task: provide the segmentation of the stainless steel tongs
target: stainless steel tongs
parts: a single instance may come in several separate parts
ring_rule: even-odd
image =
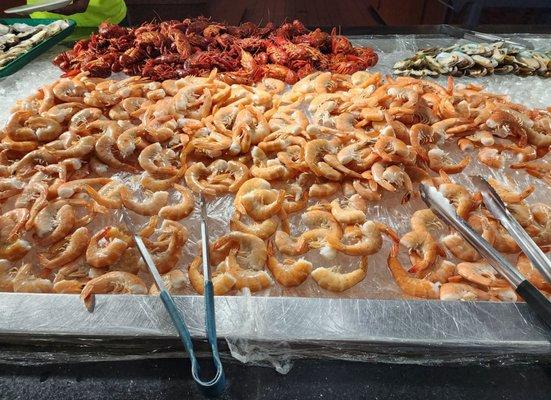
[[[535,287],[461,217],[457,215],[456,211],[446,198],[435,187],[421,184],[420,189],[421,197],[434,213],[448,225],[456,229],[465,239],[471,245],[503,276],[515,290],[538,315],[549,328],[551,328],[551,302]],[[482,177],[475,177],[474,181],[482,192],[483,200],[487,208],[504,226],[537,268],[541,271],[543,276],[551,283],[551,264],[545,255],[507,210],[502,200],[489,184]]]
[[[199,388],[205,394],[209,396],[219,395],[225,389],[225,377],[217,346],[213,285],[211,279],[209,257],[209,246],[207,224],[206,205],[205,198],[201,194],[201,216],[202,262],[204,281],[205,318],[207,339],[210,345],[212,354],[212,361],[216,370],[215,376],[209,381],[202,380],[200,376],[200,367],[194,351],[192,339],[183,317],[179,311],[172,297],[166,288],[164,283],[152,258],[140,235],[135,233],[127,212],[123,209],[123,217],[128,228],[133,234],[133,238],[142,257],[152,275],[160,293],[160,297],[179,335],[181,341],[191,361],[192,376]]]

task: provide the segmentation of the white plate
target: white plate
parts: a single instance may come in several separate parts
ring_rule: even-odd
[[[39,11],[54,11],[61,8],[65,7],[72,3],[73,0],[45,0],[39,3],[30,5],[26,5],[10,8],[5,10],[4,13],[9,14],[23,14],[27,15],[34,12]]]

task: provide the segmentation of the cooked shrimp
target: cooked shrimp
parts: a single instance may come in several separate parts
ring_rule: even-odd
[[[237,211],[236,211],[230,220],[230,229],[232,230],[239,231],[253,235],[258,237],[262,239],[266,239],[274,234],[278,227],[278,221],[277,217],[273,216],[261,222],[257,222],[253,221],[251,222],[245,223],[241,221],[243,215]]]
[[[117,209],[122,207],[122,201],[120,193],[124,186],[122,182],[115,181],[111,181],[103,186],[98,192],[89,185],[84,185],[83,188],[86,193],[96,202],[100,205],[108,208]]]
[[[186,281],[184,272],[178,269],[175,269],[161,276],[167,290],[172,294],[184,294],[186,286]],[[149,295],[154,295],[159,294],[159,290],[155,283],[149,289]]]
[[[165,191],[155,192],[146,200],[141,201],[134,198],[128,187],[122,186],[120,189],[120,197],[124,206],[138,214],[146,216],[150,216],[158,214],[161,209],[168,203],[168,192]]]
[[[180,220],[186,217],[193,211],[195,204],[195,198],[190,190],[185,187],[178,184],[173,184],[174,188],[181,196],[181,201],[177,204],[173,205],[169,205],[162,207],[159,211],[159,216],[165,219],[173,220],[175,221]]]
[[[499,181],[493,177],[489,177],[488,182],[497,193],[501,197],[504,202],[509,203],[520,203],[534,192],[535,188],[533,185],[528,185],[525,189],[520,192],[516,192],[508,185]]]
[[[459,283],[449,282],[442,285],[440,289],[440,300],[444,300],[446,301],[453,300],[467,301],[482,300],[490,300],[490,295],[486,292],[467,284]]]
[[[481,162],[486,165],[492,168],[499,168],[503,167],[504,160],[497,149],[488,147],[484,147],[479,149],[477,158]]]
[[[441,251],[437,243],[427,231],[410,231],[400,238],[400,244],[407,248],[412,264],[410,272],[418,273],[428,268],[434,264],[438,255]]]
[[[381,231],[390,234],[391,236],[395,235],[389,228],[382,224],[372,221],[367,221],[356,230],[347,232],[341,237],[334,234],[328,236],[327,240],[330,246],[338,251],[342,252],[349,255],[358,256],[370,255],[379,251],[382,246],[382,238]]]
[[[42,278],[37,277],[34,273],[32,264],[28,263],[23,265],[18,269],[16,274],[13,279],[13,291],[21,293],[51,293],[53,289],[53,284],[50,280]]]
[[[448,282],[448,279],[454,275],[456,271],[456,265],[450,261],[444,260],[440,260],[437,265],[435,269],[428,273],[424,278],[432,282],[438,282],[442,284]]]
[[[457,265],[457,271],[460,276],[469,281],[478,284],[482,286],[502,286],[507,283],[502,279],[497,278],[498,273],[493,267],[486,263],[475,263],[463,262],[458,264]]]
[[[272,189],[256,189],[241,196],[239,202],[245,210],[247,214],[257,221],[262,221],[271,217],[272,216],[277,214],[281,210],[284,198],[285,198],[285,191],[281,190],[277,191]]]
[[[433,299],[439,298],[439,283],[434,283],[427,279],[422,279],[410,276],[410,275],[403,267],[398,259],[399,247],[399,242],[394,242],[388,257],[388,266],[397,284],[403,292],[411,296]]]
[[[296,256],[304,254],[309,251],[309,245],[305,238],[301,236],[297,238],[291,237],[286,231],[277,230],[275,233],[275,237],[274,241],[279,251],[284,254],[292,256]]]
[[[348,207],[343,209],[341,206],[341,202],[337,199],[333,200],[331,203],[331,212],[337,221],[344,224],[363,224],[366,220],[365,211],[367,206],[365,202],[361,196],[357,194],[353,194],[348,200],[347,198]]]
[[[451,253],[456,257],[462,260],[470,262],[474,262],[480,260],[480,256],[478,252],[457,233],[456,233],[445,236],[442,240],[442,242]]]
[[[308,196],[314,198],[323,198],[331,196],[336,193],[342,188],[340,182],[326,182],[324,183],[315,183],[311,185],[308,192]]]
[[[432,234],[435,230],[442,229],[444,226],[438,217],[429,209],[424,209],[420,210],[417,210],[412,216],[410,220],[411,229],[414,231],[424,231],[428,232]]]
[[[69,236],[62,241],[57,243],[50,247],[47,255],[41,254],[38,255],[39,261],[42,267],[46,269],[56,269],[80,257],[86,250],[90,239],[87,227],[79,228]]]
[[[247,288],[252,292],[263,290],[271,286],[273,282],[269,275],[265,271],[246,268],[242,268],[240,263],[239,263],[236,249],[231,249],[227,258],[227,271],[236,279],[235,284],[235,288],[239,290]]]
[[[520,254],[518,257],[516,266],[520,273],[531,283],[536,287],[541,290],[551,293],[551,284],[547,282],[538,269],[536,269],[532,263],[525,254]]]
[[[0,259],[0,292],[13,292],[13,280],[17,272],[17,270],[13,267],[12,263],[4,259]]]
[[[324,289],[335,292],[342,292],[351,288],[362,281],[367,274],[368,260],[368,256],[362,256],[358,268],[353,271],[346,273],[340,272],[341,267],[337,266],[329,268],[321,267],[317,268],[311,272],[311,276],[318,284],[318,285]]]
[[[84,96],[87,92],[86,87],[80,82],[72,79],[66,78],[62,78],[53,86],[52,90],[55,97],[64,102],[82,102]]]
[[[276,257],[272,242],[268,242],[268,259],[267,266],[276,280],[285,287],[293,287],[298,286],[306,280],[312,270],[312,264],[304,259],[294,260],[286,258],[280,263]]]
[[[93,294],[147,294],[147,288],[144,282],[137,276],[128,272],[118,271],[112,271],[104,274],[87,282],[80,295],[81,298],[84,302],[86,308],[90,310],[93,304]]]
[[[432,148],[427,154],[429,163],[429,167],[436,172],[443,171],[449,174],[453,174],[458,173],[462,171],[469,165],[470,161],[470,157],[466,156],[456,163],[442,150],[438,148]]]
[[[289,177],[290,173],[284,164],[283,166],[278,159],[269,159],[264,152],[258,147],[256,146],[251,149],[251,155],[253,159],[253,164],[250,169],[251,175],[270,181],[271,180],[283,179]]]
[[[454,205],[459,216],[466,219],[470,211],[471,211],[478,205],[468,191],[463,187],[457,184],[449,183],[444,183],[439,186],[439,190],[443,196],[447,198]]]
[[[46,246],[50,245],[64,238],[74,227],[76,220],[75,212],[72,206],[65,201],[61,200],[53,203],[49,203],[46,207],[39,211],[34,221],[37,236],[41,245]]]
[[[342,173],[335,169],[323,160],[323,153],[329,153],[336,154],[336,148],[328,140],[322,139],[309,140],[304,148],[304,159],[311,171],[316,175],[332,181],[340,181],[344,177]]]
[[[232,290],[238,280],[231,274],[223,269],[227,268],[217,268],[211,278],[215,296],[222,296]],[[189,281],[197,293],[202,294],[204,293],[205,287],[203,276],[200,271],[202,257],[196,257],[190,265],[189,264],[188,273]],[[226,265],[226,260],[222,262]]]
[[[131,237],[115,226],[107,226],[94,234],[90,240],[86,252],[86,262],[96,268],[103,268],[115,263],[120,258],[131,243]]]
[[[267,258],[267,252],[266,245],[263,240],[256,236],[250,234],[237,231],[233,231],[218,239],[214,245],[214,251],[229,243],[232,247],[234,246],[238,248],[238,252],[236,255],[239,265],[245,266],[247,269],[260,270],[265,266]]]
[[[173,151],[169,149],[163,149],[160,143],[153,143],[141,151],[138,160],[141,167],[151,175],[155,176],[164,175],[176,175],[179,169],[170,163],[176,157]]]
[[[286,214],[290,214],[305,209],[307,205],[308,201],[308,191],[303,188],[302,186],[297,183],[291,183],[285,187],[285,197],[283,201],[282,207]]]

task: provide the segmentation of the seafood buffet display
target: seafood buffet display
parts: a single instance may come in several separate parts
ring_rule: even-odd
[[[513,47],[502,42],[494,43],[472,43],[460,44],[445,48],[434,47],[421,50],[411,57],[398,62],[394,66],[394,73],[401,75],[420,77],[425,76],[450,75],[455,77],[464,76],[480,77],[490,74],[513,74],[522,76],[537,75],[543,77],[551,77],[551,53],[547,52],[529,50]]]
[[[0,196],[4,202],[0,236],[0,287],[1,291],[79,293],[87,305],[94,293],[152,293],[156,290],[126,228],[115,215],[123,206],[145,222],[138,228],[170,290],[180,294],[188,284],[200,293],[203,287],[199,255],[188,265],[181,265],[182,252],[189,234],[182,222],[194,211],[196,192],[212,198],[233,195],[234,213],[229,222],[230,232],[211,243],[214,291],[219,295],[243,290],[260,291],[274,285],[297,287],[310,278],[325,290],[342,293],[365,279],[369,257],[380,251],[385,237],[393,244],[387,264],[398,286],[408,295],[425,298],[516,301],[515,294],[490,266],[480,261],[477,253],[455,233],[439,238],[439,222],[427,208],[416,211],[411,218],[411,231],[401,236],[384,223],[366,218],[366,209],[380,202],[384,193],[395,193],[405,202],[413,201],[418,181],[434,185],[476,229],[500,251],[517,255],[520,251],[498,222],[482,207],[479,193],[472,193],[452,178],[476,160],[468,156],[456,161],[448,155],[449,147],[478,153],[477,159],[490,168],[503,168],[502,155],[511,154],[518,158],[509,168],[524,171],[548,185],[551,180],[551,164],[543,160],[551,144],[551,113],[509,102],[506,96],[488,93],[475,85],[455,85],[451,77],[446,88],[427,80],[404,77],[382,79],[381,74],[362,71],[349,75],[315,71],[288,88],[285,81],[266,77],[256,86],[228,85],[214,69],[207,78],[193,76],[160,82],[134,76],[120,81],[93,77],[86,73],[58,80],[17,103],[0,141]],[[534,189],[531,185],[518,193],[501,181],[491,180],[521,224],[540,246],[551,245],[551,209],[547,204],[525,202]],[[319,267],[304,258],[311,251],[330,261],[339,253],[357,260],[343,267]],[[516,265],[541,290],[551,289],[522,255]],[[406,249],[412,264],[404,268],[398,257],[400,250]],[[299,214],[302,234],[289,221]]]
[[[11,25],[6,25],[0,24],[0,70],[7,64],[27,52],[33,47],[39,43],[56,34],[69,26],[68,22],[64,20],[58,20],[46,25],[39,25],[33,26],[22,23],[18,23]]]
[[[167,21],[159,23],[147,23],[137,28],[126,28],[105,23],[99,27],[99,31],[88,39],[77,42],[73,49],[59,55],[53,62],[69,75],[88,70],[92,76],[107,77],[113,72],[121,71],[129,75],[138,75],[155,80],[174,79],[190,75],[207,76],[214,67],[220,72],[219,79],[229,83],[249,84],[260,80],[264,77],[276,78],[292,84],[309,74],[318,70],[349,74],[369,68],[377,63],[377,56],[371,48],[353,47],[349,40],[335,31],[329,34],[318,29],[310,31],[298,20],[277,27],[270,23],[261,28],[249,22],[236,26],[226,25],[202,17],[191,19]]]

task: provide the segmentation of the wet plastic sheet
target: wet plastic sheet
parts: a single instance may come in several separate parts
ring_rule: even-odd
[[[311,278],[298,288],[286,289],[276,284],[266,291],[252,295],[244,293],[216,299],[217,324],[219,336],[226,339],[230,353],[240,361],[258,364],[271,364],[281,373],[288,371],[294,358],[308,356],[363,360],[438,362],[443,361],[479,361],[493,359],[513,361],[527,355],[538,357],[551,354],[548,333],[524,304],[464,303],[415,300],[405,298],[395,284],[386,266],[389,245],[385,243],[382,250],[369,258],[368,276],[359,284],[341,295],[321,290]],[[61,295],[0,294],[0,339],[5,340],[15,333],[28,340],[38,339],[57,340],[64,337],[75,343],[104,343],[116,338],[173,338],[175,333],[158,299],[151,296],[98,296],[94,313],[87,313],[77,296]],[[510,95],[512,100],[534,108],[551,106],[550,81],[537,77],[508,76],[456,79],[456,83],[476,83],[485,86],[488,91]],[[373,46],[381,58],[374,70],[387,74],[392,72],[392,64],[423,47],[454,44],[456,39],[439,37],[397,36],[385,37],[353,38],[354,43]],[[11,104],[59,76],[59,71],[49,60],[61,49],[55,49],[0,83],[0,92],[6,104]],[[418,198],[402,205],[399,196],[386,193],[381,201],[369,207],[368,218],[386,223],[403,235],[409,229],[409,218],[414,211],[425,207]],[[232,197],[227,196],[210,201],[208,207],[211,241],[228,231],[228,221],[233,212]],[[202,298],[195,296],[190,286],[188,295],[177,298],[193,336],[201,338],[204,331]],[[196,254],[200,235],[198,227],[199,207],[184,222],[190,234],[182,264],[182,271]],[[521,189],[531,182],[537,186],[530,200],[548,202],[551,188],[522,172],[506,170]],[[469,175],[480,172],[503,180],[504,170],[482,169],[473,162],[464,173],[452,178],[470,187]],[[326,261],[313,251],[306,256],[316,266],[342,265],[346,268],[358,259],[340,255],[334,260]],[[0,122],[4,122],[9,114],[9,107],[4,107],[0,112]],[[300,229],[299,216],[292,216],[292,225]],[[133,215],[136,225],[146,222],[145,218]],[[528,37],[538,45],[545,43],[544,39]],[[48,360],[56,360],[58,352],[49,354]],[[445,84],[447,77],[439,77],[438,82]],[[144,274],[143,278],[151,285],[152,279]],[[120,222],[120,215],[107,218]],[[140,355],[153,356],[157,351]],[[128,182],[127,175],[118,177]]]

